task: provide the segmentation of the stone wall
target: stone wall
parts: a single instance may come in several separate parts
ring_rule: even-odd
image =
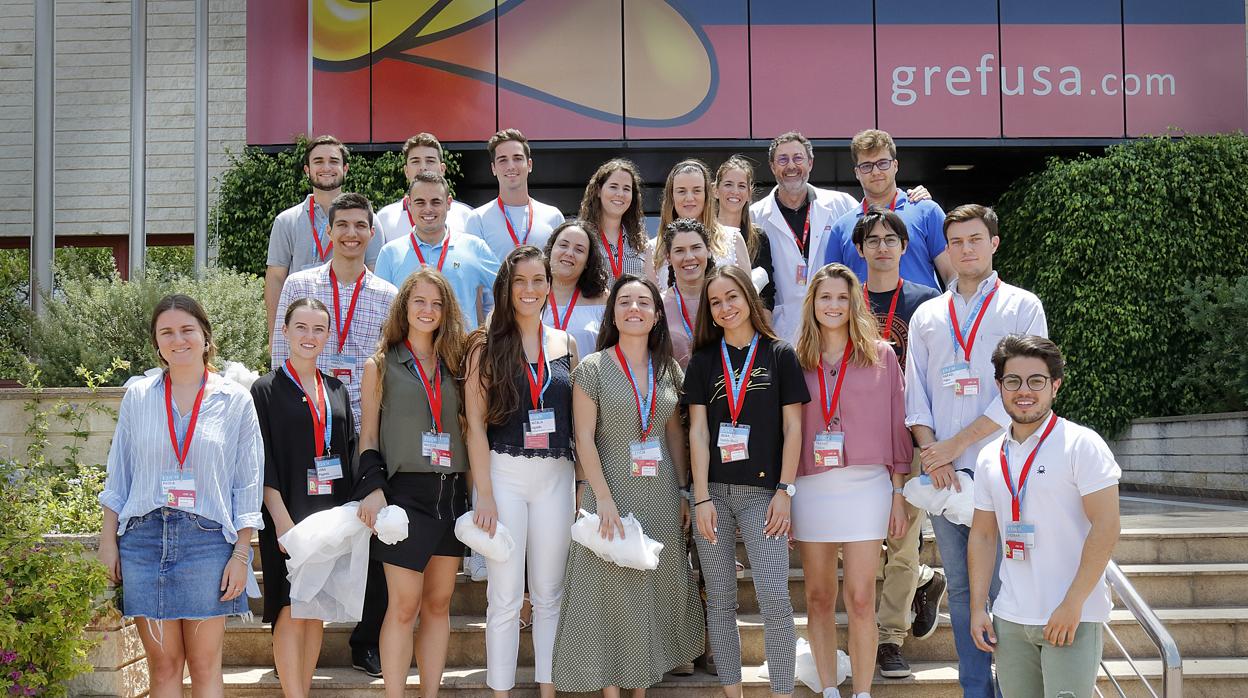
[[[37,396],[34,392],[23,389],[0,389],[0,460],[12,458],[24,461],[31,438],[25,431],[30,423],[30,414],[25,411],[26,405]],[[81,444],[83,449],[79,456],[81,462],[89,464],[105,464],[117,420],[111,414],[88,410],[88,415],[84,427],[88,434]],[[119,408],[124,392],[123,388],[103,388],[95,394],[84,388],[49,388],[43,390],[39,400],[40,410],[51,409],[61,399],[81,410],[93,402],[110,407],[115,411]],[[52,463],[59,463],[66,456],[65,447],[77,441],[67,433],[71,427],[55,416],[49,419],[49,444],[44,456]]]
[[[1248,499],[1248,412],[1231,413],[1134,420],[1119,439],[1110,444],[1123,470],[1123,484],[1142,490],[1166,493]]]

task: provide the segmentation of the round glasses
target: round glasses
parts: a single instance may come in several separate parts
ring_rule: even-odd
[[[1015,374],[1007,374],[1001,380],[1001,385],[1003,389],[1013,392],[1020,390],[1025,381],[1028,388],[1033,391],[1040,391],[1046,388],[1050,382],[1051,377],[1043,374],[1032,374],[1025,379]]]

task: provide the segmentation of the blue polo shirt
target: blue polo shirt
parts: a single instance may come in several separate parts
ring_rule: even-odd
[[[909,202],[905,191],[899,189],[894,212],[906,223],[909,239],[908,246],[900,261],[899,273],[903,279],[944,291],[935,269],[934,259],[946,249],[943,227],[945,214],[939,205],[930,199],[914,203]],[[860,280],[865,282],[868,269],[866,261],[859,253],[853,242],[852,233],[854,227],[864,213],[861,200],[857,206],[841,216],[833,225],[826,250],[824,263],[841,263],[853,270]]]
[[[477,316],[478,289],[483,292],[484,312],[488,313],[492,305],[491,288],[498,271],[500,264],[488,247],[480,238],[460,232],[451,234],[447,255],[441,271],[448,280],[464,315],[465,328],[470,331],[480,325],[485,316]],[[420,260],[412,246],[410,234],[384,244],[378,255],[374,273],[398,288],[411,273],[422,267]],[[435,244],[428,244],[416,237],[421,254],[429,265],[436,266],[440,257],[445,239]]]

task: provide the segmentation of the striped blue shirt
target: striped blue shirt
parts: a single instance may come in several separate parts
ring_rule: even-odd
[[[261,516],[263,445],[253,400],[245,388],[214,373],[209,373],[208,386],[182,472],[195,479],[196,505],[186,510],[220,523],[227,542],[237,542],[239,528],[263,528]],[[118,514],[118,536],[124,534],[128,520],[165,506],[161,485],[161,471],[177,472],[178,465],[168,434],[164,397],[164,374],[144,378],[131,386],[124,395],[107,464],[107,479],[98,501]],[[175,429],[181,441],[189,421],[190,406],[175,405]]]

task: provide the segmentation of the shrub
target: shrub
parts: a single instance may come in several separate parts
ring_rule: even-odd
[[[1052,337],[1064,350],[1068,363],[1067,380],[1058,403],[1063,414],[1088,424],[1112,438],[1133,418],[1180,413],[1183,389],[1176,386],[1175,377],[1198,350],[1198,340],[1187,328],[1181,288],[1193,279],[1238,277],[1248,272],[1248,138],[1239,135],[1143,139],[1108,149],[1104,156],[1049,161],[1046,169],[1016,182],[999,202],[1003,241],[996,261],[1006,280],[1034,291],[1044,302]]]
[[[0,250],[0,319],[0,373],[0,377],[15,377],[19,376],[28,345],[31,316],[29,309],[29,252],[24,249],[14,250]]]
[[[220,264],[236,270],[263,276],[272,224],[277,214],[307,196],[311,188],[302,170],[307,139],[302,139],[291,148],[271,154],[254,147],[245,148],[241,154],[229,153],[229,168],[220,176],[218,199],[212,213],[212,236],[218,246]],[[397,150],[379,154],[351,154],[344,190],[363,193],[378,209],[402,196],[406,185],[401,154]],[[447,178],[457,182],[461,172],[458,154],[446,152]]]
[[[1248,411],[1248,353],[1244,347],[1243,329],[1248,327],[1248,276],[1241,276],[1233,281],[1217,279],[1198,282],[1186,286],[1181,293],[1187,330],[1197,339],[1195,352],[1183,362],[1182,372],[1174,384],[1182,395],[1180,405],[1185,413]]]

